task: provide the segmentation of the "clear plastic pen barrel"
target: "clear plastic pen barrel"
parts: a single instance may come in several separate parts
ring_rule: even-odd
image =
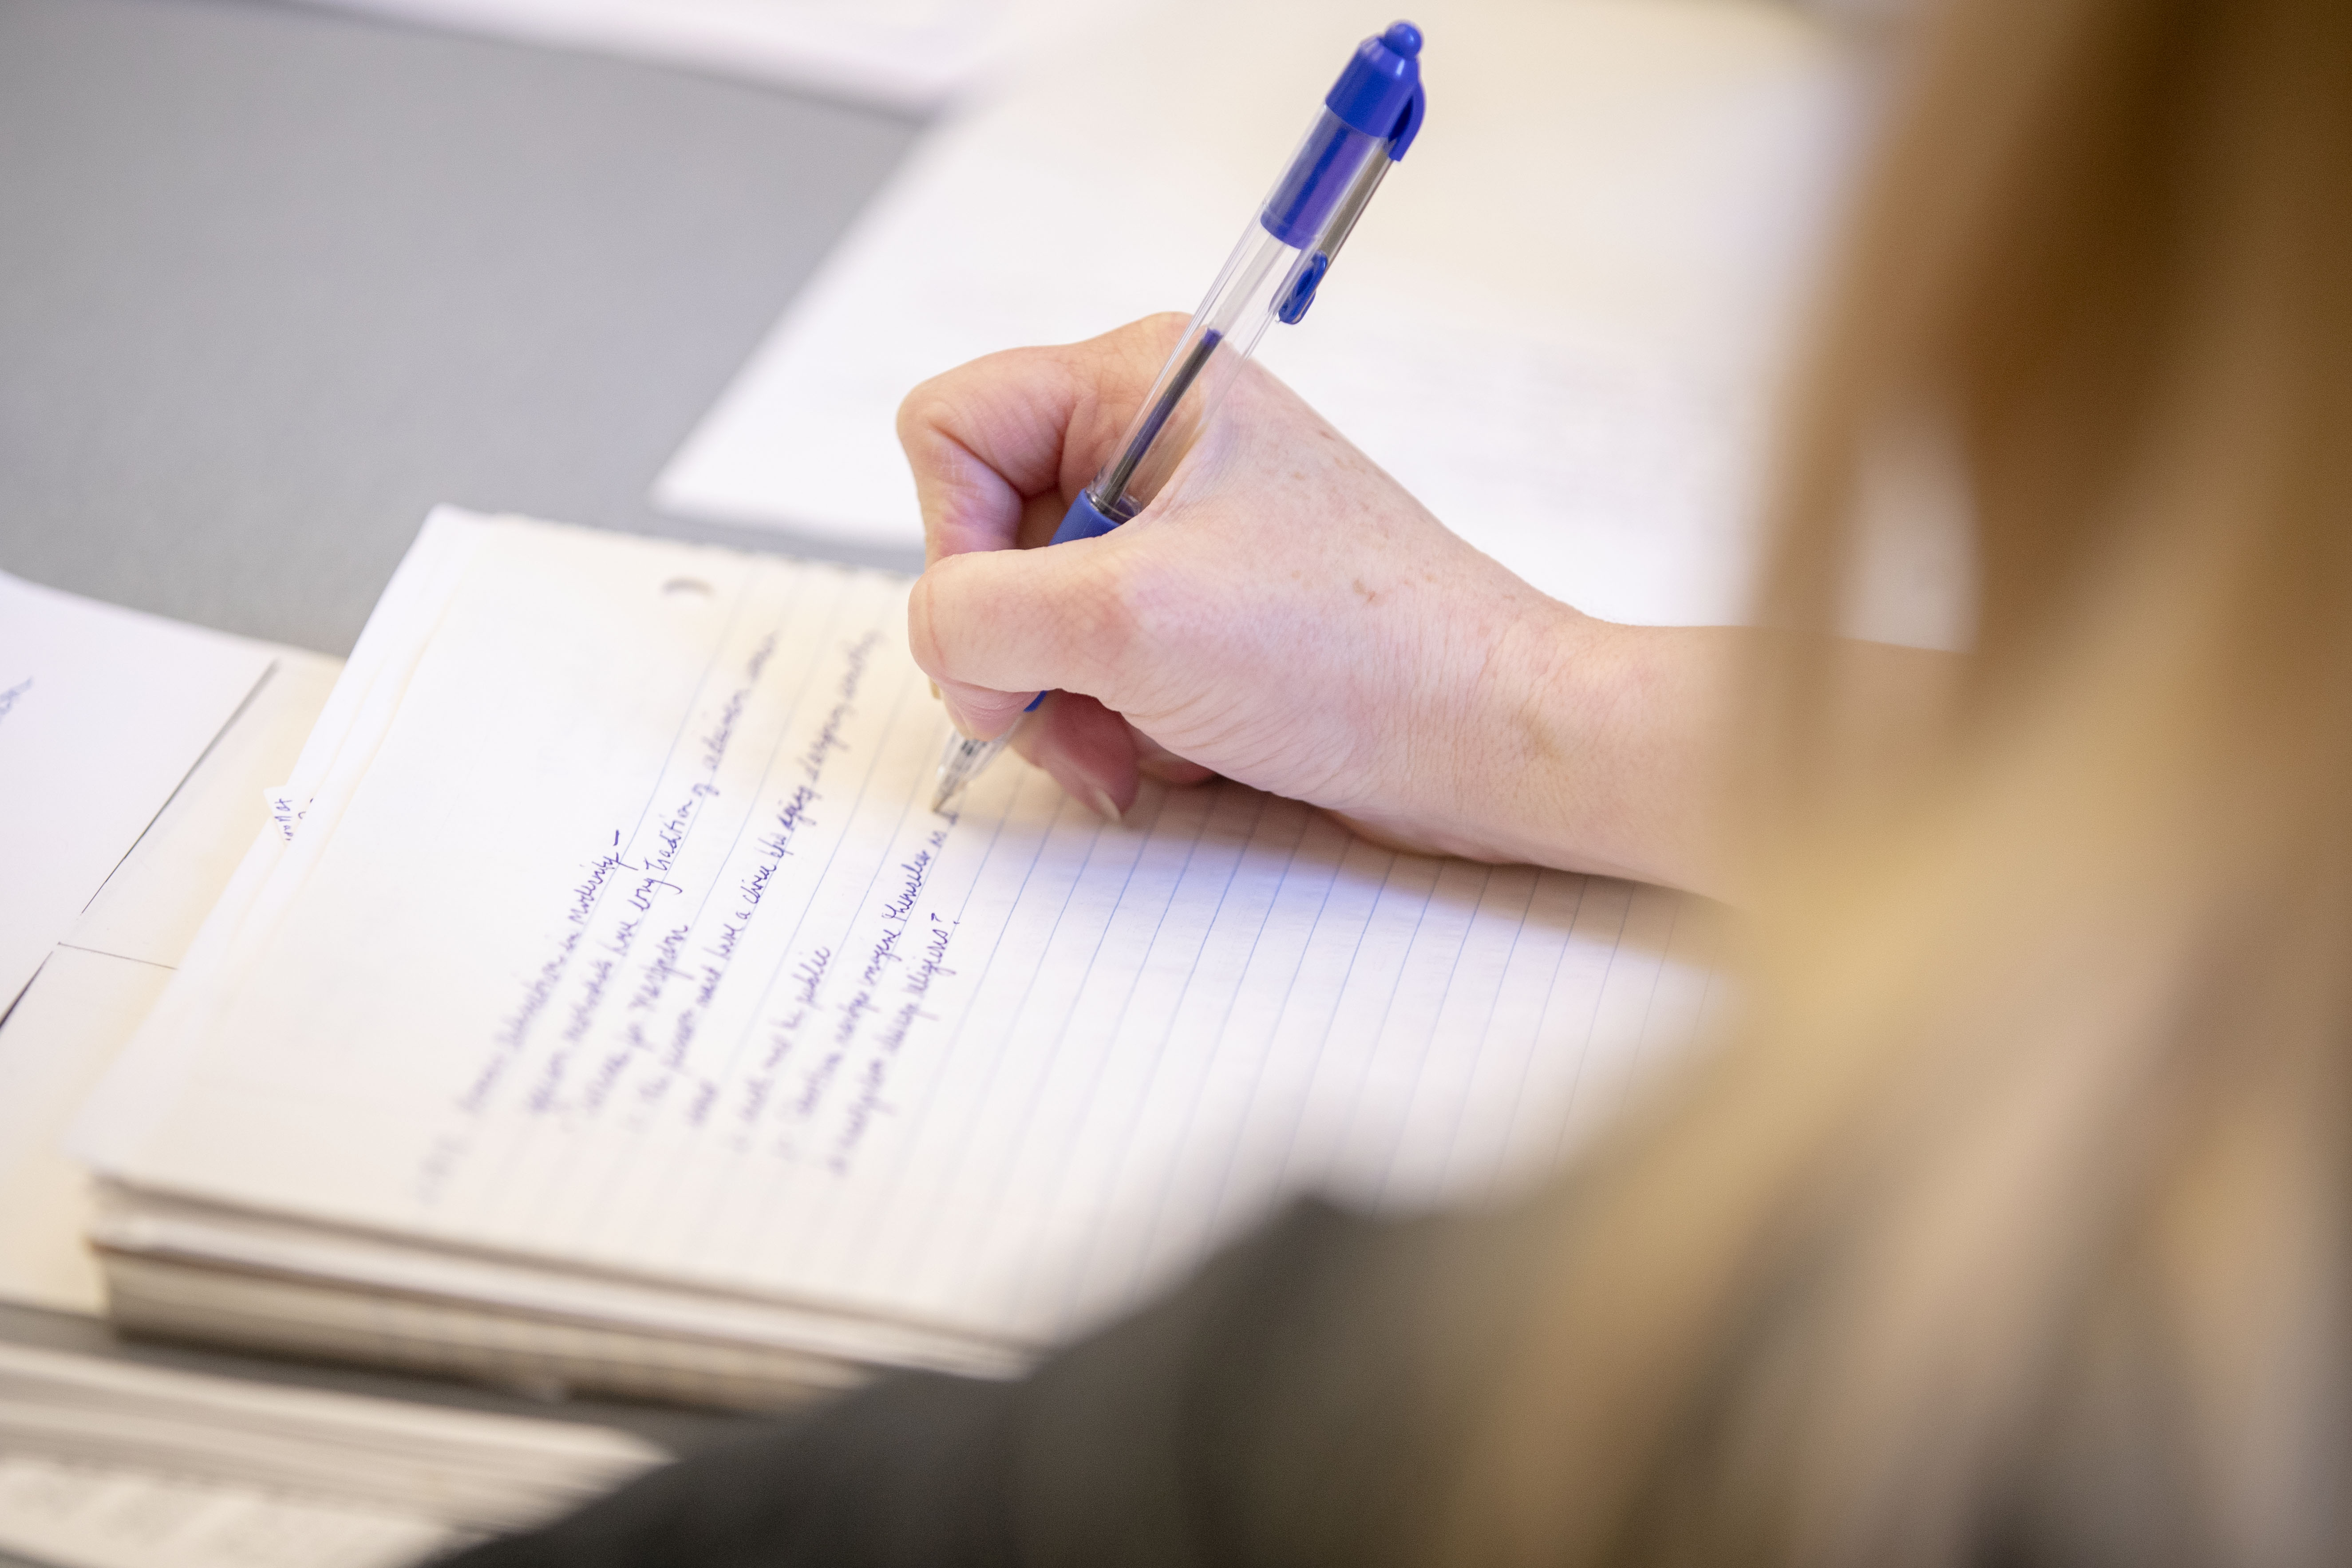
[[[1390,164],[1388,141],[1353,130],[1327,109],[1319,115],[1259,214],[1241,238],[1087,495],[1108,521],[1126,522],[1157,496],[1272,321],[1297,321]]]

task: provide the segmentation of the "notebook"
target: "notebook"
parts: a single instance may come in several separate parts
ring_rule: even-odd
[[[998,1374],[1141,1299],[1300,1192],[1388,1211],[1486,1199],[1538,1176],[1720,1005],[1706,906],[1666,890],[1560,872],[1395,855],[1310,809],[1232,784],[1146,791],[1122,826],[1101,822],[1038,772],[1008,758],[944,816],[927,807],[945,722],[905,647],[903,576],[441,510],[429,520],[369,623],[264,831],[75,1136],[101,1184],[93,1232],[116,1318],[133,1329],[543,1384],[733,1405],[769,1405],[893,1365]]]

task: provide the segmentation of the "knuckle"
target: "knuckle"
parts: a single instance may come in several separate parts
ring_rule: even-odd
[[[1163,353],[1180,339],[1191,319],[1181,311],[1163,310],[1141,318],[1134,326]]]
[[[1163,311],[1142,317],[1107,332],[1086,346],[1098,355],[1095,374],[1120,386],[1140,379],[1147,385],[1182,336],[1190,318],[1179,312]]]
[[[907,615],[908,649],[916,663],[928,674],[937,675],[936,646],[931,628],[929,608],[930,575],[928,572],[917,578],[909,592]]]
[[[916,579],[908,600],[908,633],[909,651],[916,663],[928,675],[942,678],[953,674],[940,634],[941,607],[937,601],[941,578],[952,563],[952,557],[931,567]]]
[[[942,386],[954,372],[927,379],[909,390],[902,399],[896,413],[895,428],[902,446],[911,447],[919,437],[940,427],[950,401]]]
[[[1190,318],[1178,311],[1158,311],[1136,319],[1104,334],[1095,341],[1095,344],[1123,353],[1144,349],[1162,357],[1181,335]]]
[[[1089,574],[1086,635],[1108,670],[1131,672],[1143,664],[1164,656],[1168,648],[1171,605],[1176,596],[1165,568],[1148,552],[1112,549],[1098,552],[1102,558]]]

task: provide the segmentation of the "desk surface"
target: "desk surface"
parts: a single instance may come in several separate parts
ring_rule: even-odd
[[[0,0],[0,569],[76,592],[233,631],[345,654],[430,504],[439,500],[682,537],[779,543],[659,518],[645,499],[654,475],[920,127],[905,118],[672,70],[415,30],[268,0]],[[372,1374],[299,1372],[205,1352],[144,1350],[142,1359],[513,1409],[514,1401]],[[0,1308],[0,1337],[103,1349],[102,1325]],[[719,1419],[602,1409],[592,1413],[676,1446],[716,1428]]]
[[[216,627],[345,654],[429,505],[441,500],[682,537],[780,545],[778,539],[662,519],[645,499],[652,478],[920,127],[876,110],[659,68],[437,33],[270,0],[0,0],[0,568],[53,585]]]

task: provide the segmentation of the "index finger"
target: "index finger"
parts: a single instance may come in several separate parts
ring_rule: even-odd
[[[1024,514],[1049,532],[1068,500],[1087,483],[1138,405],[1181,323],[1180,318],[1151,318],[1080,344],[1005,351],[971,362],[923,383],[908,395],[898,414],[898,433],[914,475],[925,531],[927,564],[967,551],[1003,549],[1023,542]]]

